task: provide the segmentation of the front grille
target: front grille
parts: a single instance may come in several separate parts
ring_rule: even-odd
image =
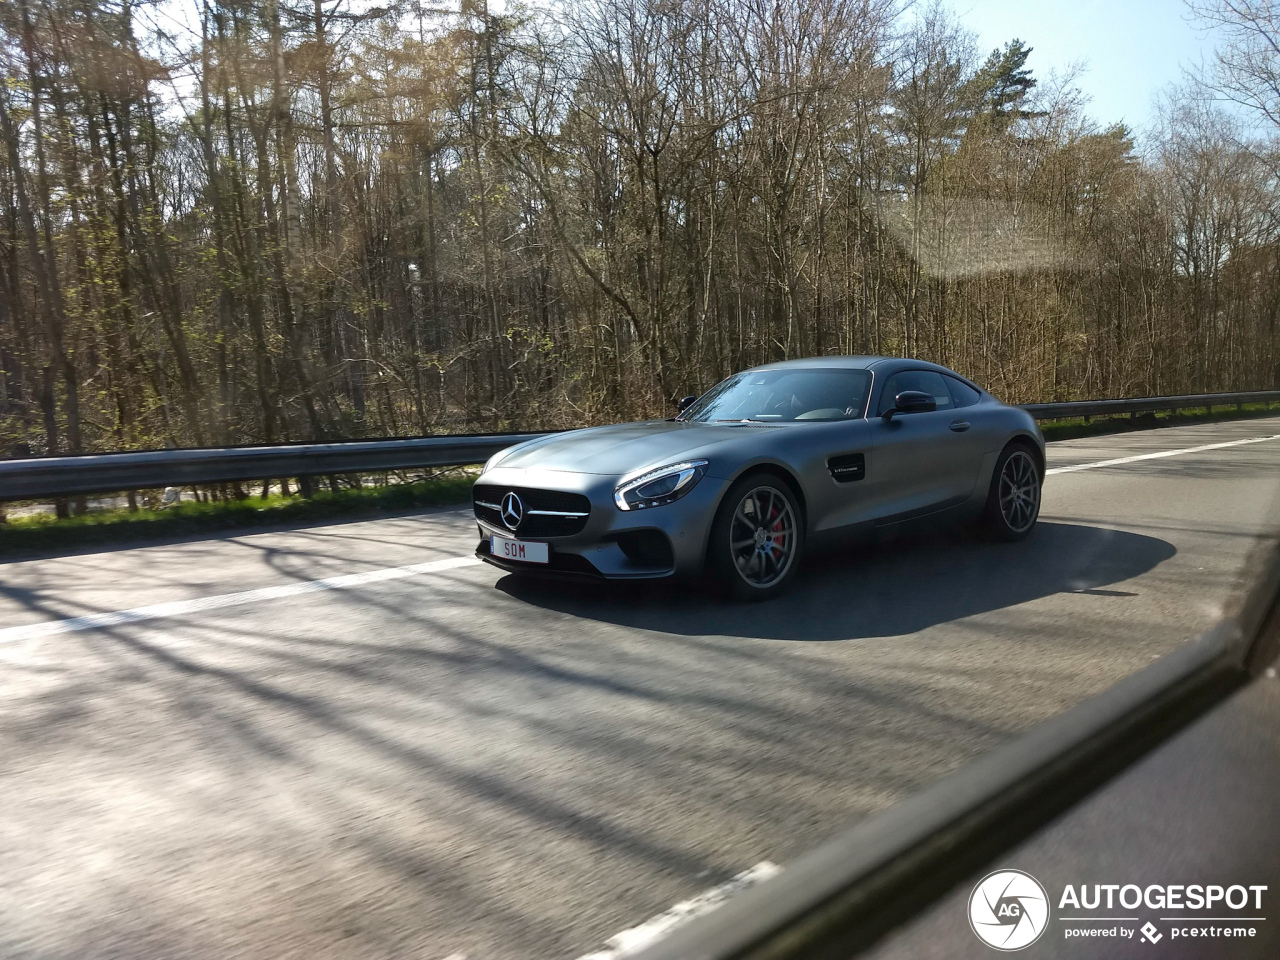
[[[473,488],[473,508],[477,518],[499,529],[509,529],[501,518],[501,506],[506,495],[512,492],[519,497],[524,509],[523,519],[513,533],[522,538],[544,538],[570,536],[579,533],[585,528],[590,512],[590,500],[584,495],[567,492],[477,483]]]

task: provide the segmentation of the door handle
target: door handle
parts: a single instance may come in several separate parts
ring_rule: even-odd
[[[970,426],[969,422],[961,420],[955,420],[950,425],[950,430],[957,432],[962,432],[968,430]]]

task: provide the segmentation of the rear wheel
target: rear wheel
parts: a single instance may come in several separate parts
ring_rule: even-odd
[[[1007,541],[1018,541],[1029,535],[1037,522],[1041,499],[1042,475],[1036,458],[1029,448],[1015,443],[1005,449],[996,462],[988,498],[982,519],[982,526],[987,533],[997,539]]]
[[[709,546],[709,565],[731,595],[741,600],[764,600],[778,595],[789,586],[799,565],[804,536],[802,517],[796,497],[784,482],[766,474],[754,474],[736,482],[723,500],[712,529]]]

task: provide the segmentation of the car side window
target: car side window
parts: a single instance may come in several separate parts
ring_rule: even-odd
[[[971,406],[979,402],[981,398],[981,393],[969,385],[954,377],[946,376],[944,380],[951,393],[954,407],[959,408]]]
[[[904,391],[920,391],[933,396],[938,410],[950,409],[954,405],[951,393],[942,375],[932,371],[911,370],[895,373],[887,380],[880,396],[878,415],[882,415],[894,407],[895,396]]]

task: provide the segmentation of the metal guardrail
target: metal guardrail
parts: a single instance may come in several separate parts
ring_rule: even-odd
[[[256,480],[283,477],[301,477],[482,463],[499,450],[545,434],[526,433],[221,448],[181,449],[113,454],[96,454],[0,461],[0,501],[81,495],[127,490]]]
[[[460,466],[481,463],[505,447],[547,434],[522,433],[221,448],[184,449],[7,460],[0,460],[0,501],[74,496],[137,489],[248,481],[282,477],[304,477],[430,467]],[[1186,408],[1280,401],[1280,390],[1220,394],[1022,405],[1038,420],[1142,413]]]
[[[1168,411],[1193,408],[1219,406],[1241,406],[1245,404],[1280,402],[1280,390],[1107,400],[1075,401],[1052,403],[1019,405],[1038,420],[1048,420],[1079,417],[1095,417]]]
[[[847,960],[930,904],[1164,741],[1263,670],[1280,654],[1280,547],[1268,541],[1256,547],[1245,567],[1252,575],[1249,589],[1237,598],[1229,615],[1200,639],[1164,657],[1097,696],[1032,729],[1029,733],[829,841],[769,878],[631,956],[639,960]]]

